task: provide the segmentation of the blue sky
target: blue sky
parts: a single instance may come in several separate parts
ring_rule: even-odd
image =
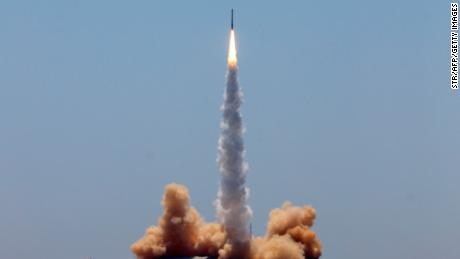
[[[449,1],[291,1],[287,2],[241,1],[7,1],[0,4],[0,258],[119,258],[132,258],[129,247],[161,213],[160,201],[164,185],[172,181],[189,186],[194,206],[209,220],[214,220],[214,206],[219,178],[216,162],[217,142],[225,72],[230,9],[235,8],[241,86],[245,94],[243,113],[247,131],[245,137],[249,166],[248,184],[251,190],[250,203],[254,211],[253,226],[257,234],[263,234],[269,211],[286,200],[316,207],[318,214],[315,229],[324,244],[324,259],[345,258],[432,258],[455,259],[459,253],[460,207],[459,170],[460,124],[459,93],[449,89]]]

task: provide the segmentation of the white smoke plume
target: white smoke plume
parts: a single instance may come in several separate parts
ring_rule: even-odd
[[[240,109],[242,102],[242,94],[238,83],[237,76],[238,69],[235,62],[229,62],[224,100],[222,107],[223,117],[221,124],[221,134],[218,144],[218,162],[221,175],[221,181],[217,204],[217,213],[227,233],[228,237],[227,245],[231,251],[225,258],[243,258],[249,251],[250,236],[249,231],[249,222],[251,215],[251,210],[247,204],[248,190],[245,185],[246,179],[247,164],[244,160],[244,155],[243,132],[244,131]]]

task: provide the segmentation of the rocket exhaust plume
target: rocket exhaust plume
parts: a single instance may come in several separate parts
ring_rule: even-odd
[[[227,64],[228,62],[229,69],[236,69],[237,61],[237,54],[235,37],[235,33],[233,29],[230,32],[229,48],[228,53]]]
[[[221,124],[221,134],[218,144],[218,162],[221,175],[221,180],[220,189],[218,194],[217,209],[219,218],[227,233],[227,250],[224,258],[246,258],[249,252],[250,245],[249,228],[249,220],[251,216],[251,211],[247,203],[248,190],[245,186],[246,178],[247,165],[244,160],[243,132],[244,131],[240,109],[242,101],[242,94],[238,83],[237,76],[238,71],[235,38],[235,33],[233,29],[230,32],[230,38],[228,56],[228,66],[226,86],[224,97],[224,102],[222,106],[223,116]]]
[[[284,203],[281,208],[275,209],[270,212],[265,237],[251,237],[249,231],[249,222],[251,215],[251,211],[247,203],[248,191],[245,185],[247,165],[244,159],[243,133],[244,129],[240,112],[240,107],[242,103],[242,95],[237,78],[238,67],[232,9],[232,22],[227,63],[227,72],[225,93],[222,108],[223,116],[221,124],[221,133],[218,143],[218,163],[221,174],[221,180],[216,205],[219,223],[206,223],[195,208],[191,206],[188,190],[185,186],[172,183],[166,186],[162,201],[164,211],[162,216],[158,219],[158,225],[147,228],[145,235],[131,246],[131,251],[136,255],[137,259],[145,259],[203,256],[224,259],[318,259],[321,255],[321,244],[315,233],[311,230],[316,216],[316,210],[309,206],[297,207],[288,202]]]

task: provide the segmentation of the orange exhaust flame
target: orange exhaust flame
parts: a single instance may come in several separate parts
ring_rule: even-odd
[[[231,67],[233,67],[237,65],[237,53],[235,39],[235,35],[234,30],[231,30],[230,33],[230,38],[228,56],[228,65]]]

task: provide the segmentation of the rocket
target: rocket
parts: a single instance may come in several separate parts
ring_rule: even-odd
[[[233,9],[231,9],[231,30],[233,30]]]

